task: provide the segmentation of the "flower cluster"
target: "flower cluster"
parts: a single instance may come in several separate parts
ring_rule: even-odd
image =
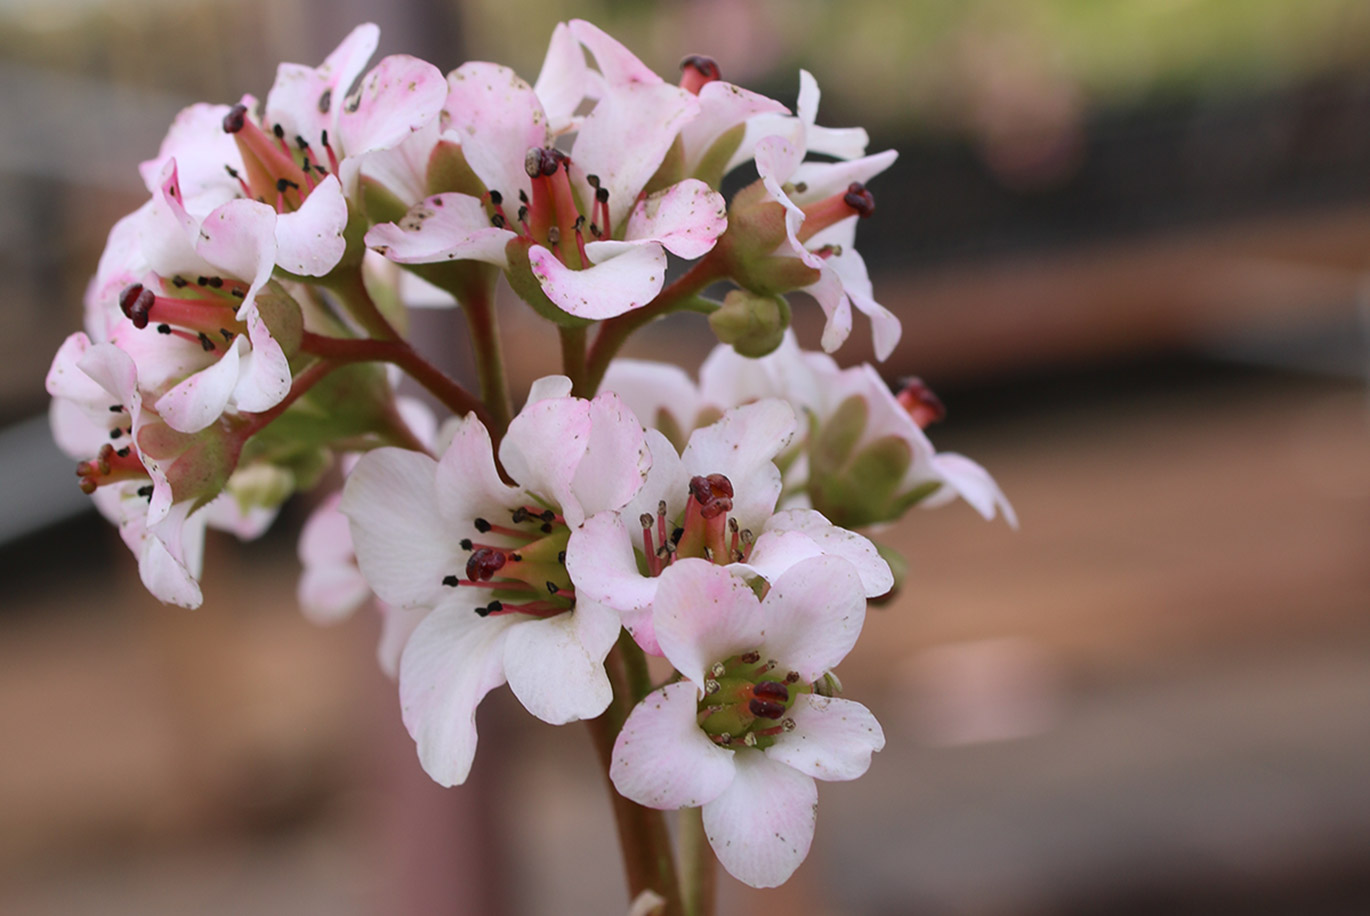
[[[852,331],[853,309],[866,315],[881,359],[898,344],[899,320],[877,303],[854,241],[857,222],[875,212],[867,182],[894,162],[893,150],[867,156],[865,131],[817,125],[818,85],[802,72],[796,109],[724,81],[711,59],[687,57],[678,82],[667,82],[593,24],[557,24],[540,74],[531,85],[503,65],[471,61],[448,73],[404,54],[367,66],[379,39],[374,25],[357,27],[320,67],[283,64],[266,98],[186,108],[142,172],[149,200],[115,226],[85,300],[85,329],[64,342],[48,375],[54,433],[99,509],[120,527],[149,590],[163,601],[195,607],[205,526],[254,537],[291,493],[317,484],[336,460],[347,482],[322,500],[301,536],[300,602],[312,620],[334,623],[372,600],[384,617],[380,664],[398,679],[402,713],[424,769],[443,786],[465,781],[477,747],[476,706],[503,683],[531,714],[546,722],[599,721],[608,776],[621,796],[646,809],[699,808],[706,839],[727,871],[756,887],[783,883],[806,856],[815,829],[815,781],[859,777],[885,739],[870,710],[841,696],[834,670],[858,641],[869,601],[897,589],[889,552],[857,531],[960,496],[986,518],[1015,516],[990,475],[966,457],[935,452],[923,429],[943,413],[939,400],[915,379],[894,394],[870,365],[842,369],[828,354],[802,351],[788,327],[788,292],[804,291],[824,309],[823,350],[834,351]],[[561,334],[564,373],[535,380],[520,411],[511,410],[493,291],[499,279]],[[704,312],[721,343],[693,382],[680,368],[614,358],[634,330],[671,311]],[[478,396],[433,367],[405,336],[406,306],[457,305],[465,312],[480,385]],[[445,422],[403,397],[382,364],[411,376],[452,414]],[[759,177],[727,200],[720,190],[725,174],[752,162]],[[634,878],[634,892],[675,893],[661,874]],[[653,683],[646,656],[673,674]]]

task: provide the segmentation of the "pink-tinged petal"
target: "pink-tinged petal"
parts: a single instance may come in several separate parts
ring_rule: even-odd
[[[579,529],[573,530],[567,547],[566,566],[578,595],[583,595],[621,611],[650,609],[658,581],[639,573],[631,532],[618,512],[602,512],[587,519]],[[640,539],[640,527],[636,531]]]
[[[223,120],[230,106],[196,103],[178,113],[161,145],[157,156],[141,163],[139,170],[148,191],[158,193],[162,172],[168,161],[174,159],[178,162],[180,183],[188,204],[203,213],[239,195],[239,185],[226,173],[225,166],[242,171],[243,163],[234,138],[222,130]]]
[[[45,389],[52,397],[66,400],[88,407],[93,417],[101,410],[107,410],[109,406],[120,402],[113,400],[113,394],[80,369],[80,363],[93,344],[84,332],[77,332],[67,337],[55,355],[45,380]]]
[[[665,810],[704,805],[720,796],[733,781],[735,772],[734,753],[715,745],[697,724],[697,689],[692,683],[678,682],[651,692],[631,711],[615,742],[609,776],[620,795],[645,806]]]
[[[406,609],[396,608],[382,601],[376,600],[377,611],[381,616],[381,632],[376,651],[378,664],[383,672],[392,679],[398,678],[400,662],[404,648],[420,623],[432,612],[426,608],[412,608]]]
[[[121,535],[138,557],[140,578],[149,592],[163,602],[189,608],[198,607],[203,599],[197,579],[202,566],[204,522],[198,513],[192,516],[190,504],[182,503],[163,521],[155,525],[139,524],[121,525]]]
[[[438,119],[429,124],[412,133],[398,145],[388,150],[377,150],[367,154],[360,168],[360,175],[364,178],[378,183],[409,207],[428,196],[427,171],[431,155],[443,134]]]
[[[815,79],[808,71],[800,70],[800,88],[796,108],[800,120],[805,126],[805,145],[810,152],[828,155],[841,159],[849,159],[862,156],[869,141],[867,133],[863,128],[829,128],[815,125],[820,97],[820,92]]]
[[[570,31],[591,53],[610,90],[627,85],[655,85],[664,83],[656,74],[622,44],[588,21],[576,19],[569,23]]]
[[[250,288],[236,313],[242,321],[253,307],[256,292],[270,278],[275,262],[277,248],[275,238],[277,215],[270,207],[257,201],[238,199],[222,205],[209,214],[197,228],[195,253],[220,272],[247,282]]]
[[[773,99],[720,80],[708,83],[699,90],[700,114],[683,127],[680,134],[685,156],[685,172],[690,175],[698,168],[700,161],[720,136],[754,116],[768,113],[783,114],[787,112],[786,107]]]
[[[487,693],[504,682],[504,641],[515,620],[508,616],[481,619],[465,604],[437,609],[420,623],[407,643],[400,662],[399,689],[403,722],[416,743],[421,764],[428,775],[443,787],[464,783],[469,773],[477,742],[475,709]]]
[[[614,359],[610,363],[600,387],[600,391],[611,391],[619,395],[646,427],[655,427],[659,421],[661,413],[666,412],[680,433],[689,434],[702,407],[698,388],[684,370],[669,363],[627,359]]]
[[[246,317],[247,335],[252,347],[244,355],[233,397],[239,410],[250,412],[265,411],[279,403],[290,391],[292,374],[288,361],[278,342],[272,336],[254,306]]]
[[[530,403],[514,418],[500,447],[500,460],[510,476],[529,491],[554,502],[556,506],[564,508],[577,503],[571,485],[590,438],[591,424],[589,401],[571,398],[554,398]]]
[[[342,493],[334,492],[320,503],[303,526],[298,544],[297,554],[302,566],[302,574],[297,589],[297,596],[304,614],[311,622],[322,625],[332,624],[348,616],[372,594],[357,565],[348,520],[339,509]]]
[[[247,341],[240,336],[213,365],[190,376],[169,390],[156,401],[155,408],[167,425],[180,432],[193,433],[205,429],[225,411],[238,383],[242,357],[247,349]]]
[[[824,352],[832,352],[839,348],[850,335],[852,324],[851,303],[836,272],[824,264],[820,264],[821,272],[819,281],[802,290],[815,299],[823,310],[827,317],[820,342]]]
[[[504,646],[504,667],[510,689],[529,712],[546,723],[557,724],[595,717],[605,710],[612,698],[612,688],[604,668],[604,661],[621,628],[617,613],[606,607],[578,598],[575,610],[545,619],[525,619],[510,629]]]
[[[379,28],[371,22],[356,26],[318,68],[289,63],[279,65],[276,80],[266,99],[267,120],[273,125],[279,122],[288,136],[302,135],[310,144],[320,141],[322,131],[331,129],[344,102],[344,95],[352,86],[375,51],[379,41]]]
[[[300,276],[324,276],[336,266],[346,247],[344,232],[348,219],[348,209],[340,184],[335,176],[329,175],[311,192],[297,211],[277,216],[275,232],[278,266]]]
[[[163,168],[159,185],[148,205],[138,211],[137,231],[139,246],[147,264],[159,275],[168,277],[178,273],[211,273],[203,257],[196,253],[194,243],[200,223],[182,205],[176,162],[173,158]]]
[[[525,409],[543,400],[557,399],[570,397],[573,388],[573,384],[569,377],[562,375],[549,375],[537,379],[532,383],[524,405]]]
[[[344,152],[349,159],[372,151],[392,148],[436,118],[447,96],[448,86],[443,74],[433,65],[414,57],[400,54],[386,57],[363,78],[357,91],[346,98],[338,118],[338,130]]]
[[[348,517],[360,570],[381,599],[399,607],[435,606],[443,596],[442,577],[464,567],[465,557],[449,533],[438,508],[435,478],[437,463],[426,455],[395,448],[382,448],[364,455],[348,478],[339,508]]]
[[[781,397],[802,410],[816,411],[825,400],[826,390],[824,379],[826,374],[834,374],[839,370],[831,358],[822,353],[806,353],[800,349],[792,331],[787,331],[779,348],[768,356],[756,359],[739,356],[731,346],[719,345],[707,357],[700,369],[700,388],[705,403],[726,407],[769,397]]]
[[[527,502],[521,489],[504,484],[495,466],[493,447],[488,431],[473,413],[458,421],[450,443],[438,464],[435,482],[438,511],[451,531],[463,530],[454,536],[464,536],[474,519],[490,512],[492,506],[511,507]]]
[[[956,453],[939,453],[932,459],[935,467],[949,489],[959,495],[986,520],[993,520],[997,510],[1014,530],[1019,526],[1016,513],[1000,488],[989,473],[980,465],[972,460]],[[932,499],[942,494],[935,494],[928,499],[931,506],[940,505]]]
[[[662,657],[663,653],[657,640],[652,622],[652,613],[651,608],[641,610],[621,612],[620,616],[623,626],[642,650],[649,655],[656,657]]]
[[[586,244],[586,252],[593,266],[580,271],[567,268],[550,250],[535,244],[529,250],[530,266],[543,291],[554,304],[571,315],[594,320],[611,318],[647,304],[660,292],[664,281],[667,259],[662,246],[652,243],[602,241]]]
[[[797,697],[788,716],[795,721],[795,730],[778,735],[775,744],[763,751],[766,756],[814,778],[829,781],[845,781],[859,778],[869,767],[872,754],[884,748],[885,738],[881,726],[866,707],[850,700],[806,694]]]
[[[431,197],[415,205],[399,223],[376,224],[366,233],[365,243],[391,260],[400,263],[430,263],[453,260],[477,260],[507,268],[505,245],[516,235],[511,231],[492,226],[482,204],[475,198],[454,191]]]
[[[600,76],[591,72],[587,66],[581,45],[566,23],[558,23],[555,27],[537,80],[533,88],[545,109],[550,131],[559,134],[574,123],[576,110],[585,97],[598,98],[601,93]]]
[[[634,83],[619,91],[609,90],[583,121],[571,151],[572,177],[586,200],[593,193],[586,179],[587,175],[599,175],[602,187],[608,190],[611,226],[618,227],[634,206],[638,195],[660,166],[681,128],[696,115],[700,107],[696,97],[679,88],[658,82],[654,84]]]
[[[647,197],[635,204],[623,236],[628,240],[650,239],[658,242],[673,254],[686,259],[697,259],[713,248],[717,239],[727,227],[726,204],[723,197],[702,181],[687,179]]]
[[[688,490],[690,475],[686,470],[674,446],[657,430],[646,430],[646,438],[651,457],[651,466],[643,487],[621,513],[630,531],[644,513],[657,516],[661,502],[666,502],[668,518],[677,519],[684,511],[689,497]],[[637,532],[640,544],[640,527]]]
[[[749,560],[752,565],[758,564],[758,554],[763,552],[762,540],[773,534],[801,534],[809,540],[818,554],[841,557],[855,568],[864,588],[866,596],[873,598],[887,593],[893,586],[893,577],[888,564],[881,556],[871,541],[858,533],[833,525],[820,513],[813,510],[793,509],[777,513],[766,523],[765,532],[758,540]],[[808,558],[798,555],[801,548],[794,554],[794,562]],[[775,581],[774,576],[766,575],[767,581]]]
[[[859,636],[866,614],[865,590],[854,567],[842,558],[825,556],[802,561],[780,577],[762,602],[762,612],[765,622],[765,653],[790,669],[799,672],[803,680],[812,682],[838,664],[850,651]]]
[[[449,127],[457,136],[467,163],[488,189],[498,191],[514,206],[520,192],[531,192],[530,180],[524,167],[525,155],[530,147],[543,148],[549,141],[547,118],[540,100],[528,84],[507,67],[485,62],[468,62],[447,76],[449,89],[445,110],[450,116]]]
[[[817,790],[812,778],[755,751],[738,751],[735,762],[736,777],[726,791],[703,807],[702,816],[705,833],[720,863],[735,878],[753,887],[774,887],[785,882],[803,861],[811,845],[816,822]]]
[[[758,532],[772,512],[781,490],[781,474],[772,460],[789,446],[798,428],[793,408],[787,403],[778,399],[766,399],[729,410],[718,422],[695,431],[681,457],[686,471],[692,476],[719,473],[728,477],[734,489],[732,514],[743,528]]]
[[[202,602],[202,594],[198,583],[193,576],[159,538],[149,535],[139,555],[139,573],[141,581],[150,593],[162,602],[188,608],[198,608]]]
[[[745,582],[722,568],[700,559],[689,558],[676,561],[658,577],[658,589],[653,605],[653,621],[657,639],[667,659],[687,678],[702,691],[709,666],[737,654],[760,648],[765,637],[767,627],[756,596]]]
[[[574,529],[590,514],[622,508],[641,490],[651,465],[651,456],[641,423],[617,395],[606,391],[590,401],[590,433],[585,451],[571,483],[575,505],[563,505],[566,522]]]

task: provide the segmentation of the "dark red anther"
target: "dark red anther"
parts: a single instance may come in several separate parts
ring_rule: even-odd
[[[873,194],[862,184],[858,182],[852,182],[843,196],[843,202],[857,213],[860,218],[867,218],[874,214],[875,204]]]
[[[468,559],[466,566],[466,573],[469,580],[477,582],[491,579],[495,573],[505,565],[506,559],[504,553],[487,547],[482,547],[476,549]]]
[[[136,328],[142,329],[148,325],[150,309],[155,305],[156,297],[151,291],[144,288],[142,284],[134,283],[124,288],[119,295],[119,305],[124,314],[129,318]]]
[[[938,396],[918,377],[910,377],[903,380],[903,387],[896,395],[896,399],[919,427],[924,428],[945,418],[947,412],[945,406]]]
[[[756,697],[785,702],[789,701],[789,690],[784,683],[773,681],[763,681],[753,685],[752,694]]]
[[[749,701],[748,708],[752,714],[760,718],[773,719],[778,719],[785,715],[785,707],[779,703],[767,700],[753,698]]]
[[[245,120],[247,109],[245,105],[240,103],[233,106],[225,116],[222,123],[223,129],[226,133],[235,134],[242,130],[245,124]]]
[[[693,54],[682,59],[680,66],[681,70],[693,69],[708,81],[721,79],[721,71],[716,61],[708,56]]]

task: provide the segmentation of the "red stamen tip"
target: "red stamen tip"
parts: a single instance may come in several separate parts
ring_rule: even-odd
[[[873,194],[862,184],[858,182],[852,182],[843,196],[843,202],[855,211],[860,218],[867,218],[874,214],[875,204]]]
[[[245,105],[240,103],[233,106],[225,116],[222,123],[223,129],[226,133],[235,134],[242,130],[245,124],[247,109]]]

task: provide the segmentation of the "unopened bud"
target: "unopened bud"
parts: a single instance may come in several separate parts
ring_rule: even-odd
[[[740,355],[755,358],[767,355],[778,347],[790,322],[790,307],[781,296],[756,294],[736,288],[728,293],[721,308],[709,315],[709,324],[719,340],[732,345]]]

